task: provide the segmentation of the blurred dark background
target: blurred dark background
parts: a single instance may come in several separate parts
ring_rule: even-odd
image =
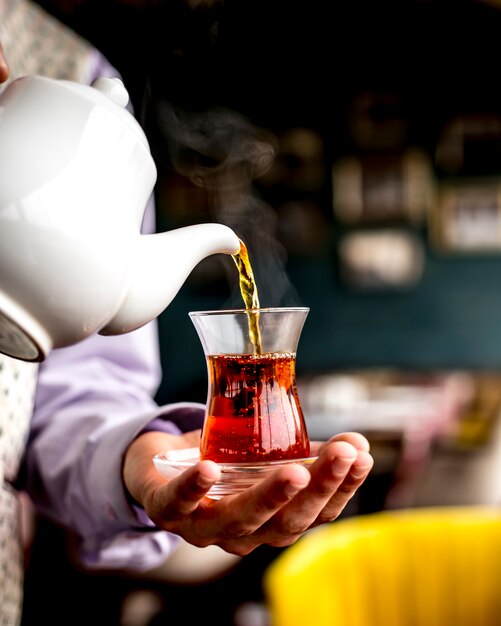
[[[497,61],[497,45],[501,13],[496,3],[473,1],[352,2],[348,3],[242,1],[236,2],[207,1],[119,2],[94,0],[64,18],[99,47],[122,72],[138,116],[147,131],[159,171],[157,194],[159,231],[199,221],[226,220],[247,242],[263,305],[302,304],[311,308],[300,346],[299,368],[308,372],[350,367],[390,366],[416,368],[499,367],[501,358],[498,342],[498,313],[501,302],[499,242],[488,240],[473,248],[459,245],[448,249],[432,240],[434,224],[440,220],[439,191],[491,185],[499,170],[501,156],[500,101]],[[159,321],[166,378],[158,395],[161,402],[204,393],[205,363],[192,359],[199,343],[187,316],[188,310],[240,305],[230,259],[204,259]],[[392,228],[411,236],[419,255],[414,279],[393,285],[384,276],[353,278],[339,250],[346,235]],[[228,214],[217,213],[222,197],[192,180],[200,169],[220,166],[242,138],[266,130],[277,154],[271,169],[254,179],[250,172],[246,192],[254,197]],[[362,171],[354,189],[365,216],[345,217],[341,201],[334,205],[347,157]],[[458,148],[463,153],[459,164],[438,155]],[[405,193],[412,181],[414,202]]]
[[[138,117],[147,133],[158,170],[156,191],[158,231],[204,221],[224,221],[247,243],[262,306],[299,305],[311,307],[298,348],[298,383],[311,435],[322,437],[344,429],[360,430],[369,437],[376,460],[375,472],[344,514],[353,515],[391,507],[442,503],[497,502],[498,430],[501,351],[501,93],[498,68],[501,3],[476,0],[448,2],[438,0],[321,2],[173,0],[146,2],[85,1],[71,11],[50,0],[39,1],[101,49],[122,74]],[[159,321],[164,378],[156,399],[161,403],[180,400],[205,401],[207,385],[204,355],[188,311],[242,306],[233,260],[218,254],[199,263]],[[66,579],[107,603],[102,623],[114,624],[125,593],[142,587],[159,592],[168,607],[152,624],[176,623],[194,597],[202,609],[215,598],[233,598],[220,615],[220,624],[234,624],[234,609],[240,602],[261,601],[260,573],[276,552],[264,549],[253,555],[233,576],[193,590],[133,579],[80,575],[72,566]],[[31,591],[32,611],[40,616],[40,607]]]
[[[440,193],[465,189],[465,203],[477,208],[476,189],[491,188],[500,168],[499,88],[496,47],[501,11],[481,2],[396,2],[305,3],[245,2],[227,3],[217,20],[219,37],[209,44],[199,32],[208,30],[210,11],[192,23],[196,10],[186,20],[186,32],[177,34],[188,54],[171,57],[160,53],[152,81],[154,96],[197,112],[221,107],[238,112],[258,128],[270,130],[276,138],[277,155],[270,171],[252,181],[251,191],[260,202],[242,210],[232,224],[248,243],[263,305],[302,304],[312,308],[301,340],[298,367],[306,373],[343,368],[392,366],[410,368],[497,368],[500,364],[498,312],[501,304],[499,244],[488,239],[475,247],[442,245],[434,229],[441,219]],[[228,294],[237,275],[218,273],[217,266],[227,259],[210,259],[201,264],[160,319],[166,380],[159,393],[161,401],[186,397],[186,393],[204,394],[205,364],[190,357],[200,348],[186,313],[190,310],[241,304]],[[378,233],[389,230],[411,236],[418,249],[416,276],[394,284],[384,276],[349,276],[340,253],[345,238],[357,233]],[[159,228],[171,228],[192,221],[218,219],[217,210],[200,188],[174,175],[168,158],[160,158]],[[363,215],[346,217],[341,203],[333,205],[349,158],[362,171],[353,183]],[[458,147],[464,152],[459,164],[441,154]],[[271,232],[278,246],[260,245],[265,223],[268,240]],[[272,285],[284,283],[283,270],[289,282],[278,295]],[[161,139],[157,155],[170,156]],[[405,194],[413,183],[414,200]],[[487,231],[499,226],[487,220]],[[495,199],[493,212],[500,211]]]

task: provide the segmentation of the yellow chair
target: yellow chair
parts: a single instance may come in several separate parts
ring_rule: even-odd
[[[501,508],[477,506],[393,510],[342,519],[311,531],[295,544],[286,549],[266,570],[263,581],[271,626],[492,626],[501,624]]]

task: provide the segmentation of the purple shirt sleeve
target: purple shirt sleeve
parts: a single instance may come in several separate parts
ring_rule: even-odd
[[[25,459],[26,488],[39,511],[72,528],[82,537],[81,556],[87,565],[149,569],[165,559],[176,540],[172,536],[160,537],[163,531],[143,533],[154,525],[145,516],[130,505],[122,482],[121,471],[123,455],[130,442],[154,420],[162,418],[162,423],[155,422],[162,431],[175,434],[182,431],[175,422],[189,416],[203,418],[203,405],[180,403],[158,408],[151,397],[158,380],[155,325],[151,324],[131,333],[115,337],[94,336],[74,346],[53,351],[41,366],[31,432]]]
[[[198,404],[180,403],[160,408],[153,400],[161,375],[156,322],[152,322],[134,332],[114,337],[93,336],[74,346],[53,351],[40,367],[32,426],[23,466],[23,484],[38,510],[55,520],[74,529],[81,538],[81,558],[88,566],[131,568],[145,571],[164,561],[178,540],[174,535],[156,529],[143,511],[132,507],[127,498],[121,476],[123,455],[130,442],[145,428],[158,427],[167,432],[176,434],[183,431],[187,417],[194,424],[201,425],[204,407]],[[89,83],[97,76],[118,76],[117,72],[96,51],[89,66]],[[154,207],[152,198],[146,210],[143,231],[154,231]]]

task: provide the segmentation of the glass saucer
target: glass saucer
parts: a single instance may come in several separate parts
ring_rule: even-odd
[[[314,456],[300,459],[283,460],[267,462],[245,463],[217,463],[221,469],[221,480],[214,485],[206,495],[216,500],[228,495],[237,493],[255,484],[264,478],[271,472],[286,464],[297,463],[307,466],[311,465],[318,457]],[[153,459],[156,469],[164,476],[170,478],[174,477],[183,471],[200,461],[199,448],[191,448],[190,449],[174,450],[161,454],[156,455]]]

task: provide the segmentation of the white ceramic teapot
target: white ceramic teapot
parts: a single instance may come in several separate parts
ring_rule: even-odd
[[[154,319],[168,306],[194,267],[205,257],[217,253],[235,254],[239,249],[239,239],[230,228],[213,222],[145,236],[140,232],[146,206],[155,184],[157,173],[145,134],[135,119],[127,110],[128,95],[120,80],[100,78],[91,86],[36,76],[15,79],[0,95],[0,352],[25,361],[42,361],[52,349],[77,343],[96,332],[107,335],[127,333]]]

